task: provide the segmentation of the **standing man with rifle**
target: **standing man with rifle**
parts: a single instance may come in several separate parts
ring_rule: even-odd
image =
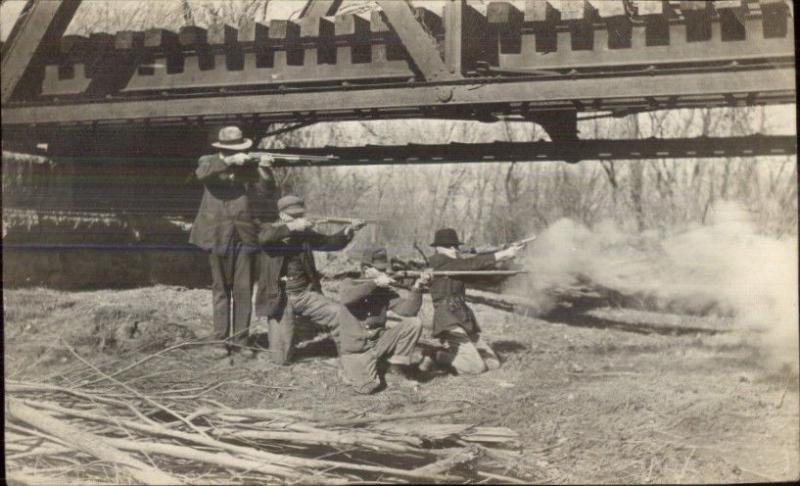
[[[422,323],[417,316],[422,304],[422,289],[431,279],[430,273],[424,273],[416,280],[409,291],[401,291],[391,288],[393,281],[387,273],[389,266],[386,249],[368,249],[362,257],[361,270],[363,279],[345,281],[340,288],[340,300],[360,322],[361,326],[354,328],[355,332],[349,333],[341,329],[339,335],[340,360],[345,381],[358,393],[368,394],[377,390],[381,384],[378,372],[379,363],[385,358],[388,363],[385,378],[387,383],[406,384],[414,371],[413,352],[422,332]]]
[[[258,192],[262,198],[275,190],[274,179],[270,168],[259,165],[257,170],[245,164],[253,158],[245,153],[253,144],[252,139],[244,138],[240,129],[233,125],[219,130],[218,141],[211,145],[218,149],[218,153],[200,157],[195,174],[205,187],[197,216],[191,229],[189,242],[209,252],[212,277],[212,294],[214,331],[210,339],[230,341],[225,347],[214,348],[214,357],[223,357],[242,348],[247,340],[251,312],[253,255],[258,249],[258,223],[252,215],[249,198]]]
[[[446,346],[446,350],[436,352],[436,362],[442,365],[451,366],[458,374],[478,374],[490,369],[497,369],[500,365],[499,359],[489,345],[480,338],[480,329],[474,314],[465,302],[466,290],[464,277],[456,276],[435,276],[438,271],[474,271],[494,269],[496,263],[513,259],[524,246],[520,244],[512,244],[506,249],[492,253],[482,254],[469,258],[464,258],[458,249],[461,244],[455,230],[450,228],[436,230],[432,246],[437,252],[428,260],[435,273],[430,290],[434,306],[433,329],[433,336],[438,338]]]
[[[271,359],[278,364],[290,363],[294,334],[295,316],[305,316],[316,324],[336,332],[345,329],[352,329],[361,326],[345,306],[324,296],[321,291],[320,277],[317,271],[312,251],[338,251],[344,249],[352,240],[356,231],[366,224],[361,220],[355,220],[337,233],[330,235],[324,235],[312,229],[313,223],[305,218],[305,205],[303,199],[294,195],[288,195],[278,199],[279,221],[263,225],[258,236],[261,252],[259,259],[259,278],[255,304],[256,315],[268,319],[269,352]]]

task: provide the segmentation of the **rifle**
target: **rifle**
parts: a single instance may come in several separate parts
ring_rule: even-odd
[[[253,160],[258,160],[258,165],[264,167],[274,166],[273,161],[278,160],[297,163],[298,162],[321,162],[337,160],[338,157],[331,155],[325,156],[292,154],[269,152],[247,152],[247,155]]]
[[[537,239],[537,235],[531,235],[531,236],[524,238],[520,240],[517,240],[507,244],[505,247],[508,247],[518,245],[524,246],[528,243],[533,241]]]
[[[473,271],[435,271],[427,272],[432,274],[434,278],[437,277],[459,276],[464,277],[473,276],[471,277],[490,276],[511,276],[528,273],[527,270],[477,270]],[[388,275],[393,279],[400,278],[417,278],[426,272],[420,271],[397,271]],[[374,279],[366,278],[353,279],[353,281],[361,283],[371,281]]]
[[[494,253],[501,250],[506,249],[512,246],[519,245],[524,246],[533,241],[537,239],[537,235],[533,235],[519,240],[512,241],[501,246],[496,246],[479,248],[473,247],[465,249],[464,252],[473,255],[477,255]]]
[[[307,220],[311,222],[315,225],[324,224],[337,224],[348,225],[352,224],[358,220],[357,218],[331,217],[306,217]],[[381,222],[378,220],[369,220],[365,219],[363,220],[359,220],[369,224],[378,224]]]

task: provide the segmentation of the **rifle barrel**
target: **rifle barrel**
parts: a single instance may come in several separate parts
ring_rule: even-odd
[[[334,224],[352,224],[357,218],[331,217],[308,217],[307,219],[317,224],[331,223]],[[368,224],[374,224],[379,221],[365,219],[364,222]]]
[[[433,277],[442,276],[511,276],[520,274],[529,273],[525,270],[486,270],[482,271],[433,271]],[[414,271],[408,272],[398,272],[401,274],[405,274],[408,276],[418,276],[424,272]]]
[[[248,155],[255,157],[264,157],[264,156],[276,159],[292,161],[297,161],[301,160],[306,161],[313,161],[315,162],[333,160],[337,159],[338,157],[330,155],[331,156],[308,155],[270,152],[248,152]]]

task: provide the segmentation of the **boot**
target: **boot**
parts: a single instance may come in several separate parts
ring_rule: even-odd
[[[419,370],[425,373],[431,372],[435,364],[433,359],[429,356],[425,355],[422,359],[418,366]]]

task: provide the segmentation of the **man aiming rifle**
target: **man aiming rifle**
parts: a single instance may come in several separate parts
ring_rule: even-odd
[[[466,288],[463,276],[453,275],[441,275],[437,276],[437,272],[469,272],[494,269],[497,263],[514,259],[523,248],[522,244],[514,244],[502,250],[466,258],[458,249],[461,244],[455,230],[450,228],[437,230],[432,245],[437,253],[429,259],[434,275],[430,288],[434,305],[433,336],[439,339],[447,349],[435,352],[435,361],[439,364],[452,367],[456,372],[464,374],[477,374],[500,367],[499,358],[488,344],[480,338],[480,329],[474,314],[465,302]]]

